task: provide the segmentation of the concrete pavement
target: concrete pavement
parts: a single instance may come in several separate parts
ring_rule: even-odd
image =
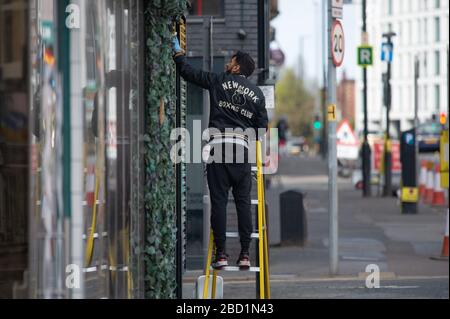
[[[368,289],[365,285],[365,281],[353,278],[325,279],[281,279],[273,278],[271,284],[271,298],[274,299],[448,299],[449,293],[449,286],[448,277],[419,277],[415,278],[403,278],[384,280],[381,281],[380,288],[376,289]],[[231,281],[224,278],[224,299],[255,299],[256,294],[255,292],[254,283],[246,281]],[[193,297],[192,292],[195,286],[194,283],[186,283],[184,287],[184,298],[189,299]]]
[[[440,254],[445,224],[446,213],[445,209],[435,209],[421,205],[419,215],[402,215],[396,198],[362,198],[360,191],[354,189],[349,179],[339,179],[339,275],[333,278],[329,276],[328,251],[328,181],[325,162],[318,158],[281,159],[278,177],[272,177],[271,187],[267,192],[270,216],[270,237],[272,245],[270,252],[270,264],[273,298],[384,298],[448,298],[448,284],[449,266],[448,261],[436,261],[429,258]],[[305,203],[308,225],[308,237],[306,247],[285,247],[278,245],[280,236],[279,215],[279,194],[290,189],[300,189],[307,193]],[[222,274],[225,282],[225,297],[227,297],[227,286],[232,294],[228,296],[233,297],[253,298],[255,289],[254,281],[255,275],[247,272]],[[381,287],[385,286],[384,293],[376,292],[361,292],[365,286],[365,278],[363,274],[369,264],[376,264],[381,272]],[[192,284],[201,271],[195,271],[185,274],[185,297],[190,298]],[[329,288],[336,284],[340,287],[334,293]]]

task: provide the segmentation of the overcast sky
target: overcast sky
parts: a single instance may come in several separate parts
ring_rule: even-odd
[[[323,62],[322,47],[322,2],[327,0],[279,0],[279,9],[280,13],[278,17],[272,21],[272,25],[276,30],[276,40],[286,56],[286,67],[293,67],[298,73],[299,67],[299,57],[301,53],[304,55],[305,65],[305,77],[314,81],[319,73],[321,80],[323,72],[322,66]],[[338,72],[338,78],[345,69],[348,78],[357,78],[356,72],[361,72],[356,63],[356,49],[360,42],[361,29],[360,16],[361,6],[356,4],[344,6],[344,17],[343,22],[346,41],[346,50],[344,62]]]

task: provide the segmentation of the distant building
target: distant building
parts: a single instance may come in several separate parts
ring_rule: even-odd
[[[419,108],[418,117],[421,122],[429,120],[441,112],[447,112],[448,103],[447,88],[447,52],[449,40],[449,2],[440,0],[373,0],[367,2],[369,43],[375,47],[374,65],[368,68],[368,98],[369,130],[379,132],[385,130],[386,113],[383,101],[383,92],[382,75],[386,69],[386,63],[380,60],[381,46],[384,40],[381,35],[389,30],[398,34],[394,39],[394,52],[392,68],[392,89],[391,130],[394,134],[412,127],[414,119],[414,63],[416,56],[420,62],[420,76],[418,93],[419,97]],[[363,131],[362,81],[358,81],[356,104],[357,132]]]
[[[339,108],[341,112],[341,118],[348,120],[353,126],[355,122],[355,88],[356,90],[355,80],[347,78],[345,71],[343,77],[337,88],[337,100]]]

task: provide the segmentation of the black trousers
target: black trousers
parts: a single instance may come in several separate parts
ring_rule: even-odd
[[[227,207],[229,191],[231,187],[237,210],[238,218],[238,227],[242,251],[247,252],[249,251],[251,239],[251,234],[253,230],[251,212],[251,192],[252,184],[251,163],[212,163],[207,165],[207,175],[210,193],[211,203],[211,226],[213,231],[216,247],[218,251],[225,252],[227,213]]]

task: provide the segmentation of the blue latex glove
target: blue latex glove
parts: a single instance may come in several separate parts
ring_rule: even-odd
[[[172,38],[172,47],[174,54],[175,54],[183,52],[183,51],[181,47],[178,39],[176,35],[175,34]]]

